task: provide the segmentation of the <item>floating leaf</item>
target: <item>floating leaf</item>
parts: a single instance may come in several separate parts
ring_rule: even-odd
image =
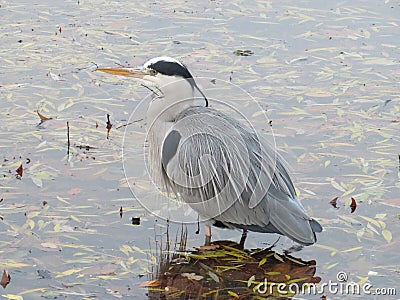
[[[344,192],[346,192],[346,190],[340,185],[335,181],[333,180],[332,179],[331,184],[332,186],[338,190]]]
[[[54,244],[56,243],[48,242],[44,242],[40,244],[42,245],[41,246],[45,248],[56,249],[60,248],[57,246],[59,245]]]
[[[120,247],[120,251],[124,253],[125,255],[129,256],[130,253],[133,252],[132,248],[128,245],[124,245]]]
[[[37,111],[37,113],[41,121],[42,124],[44,121],[50,120],[53,118],[46,117]]]
[[[369,222],[375,226],[379,228],[382,227],[380,222],[371,218],[365,216],[361,216],[359,217]]]
[[[356,209],[357,205],[356,201],[352,196],[351,201],[350,207],[351,209],[351,213],[353,213]]]
[[[43,183],[42,179],[39,178],[35,176],[32,176],[31,179],[34,184],[38,187],[41,188],[43,187]]]
[[[81,193],[83,190],[79,188],[72,188],[74,189],[70,189],[67,193],[70,195],[75,195]]]
[[[6,288],[6,287],[10,282],[11,278],[10,274],[7,273],[5,269],[3,272],[3,273],[2,277],[0,281],[0,285],[4,288]]]
[[[382,234],[386,241],[389,243],[392,241],[392,233],[388,230],[384,229],[386,230],[382,230]]]
[[[17,177],[21,178],[23,174],[23,167],[21,163],[20,166],[17,168],[16,173],[17,173]]]
[[[23,300],[23,297],[19,295],[7,294],[6,295],[2,295],[2,297],[3,297],[10,300]]]
[[[359,250],[360,250],[364,247],[362,246],[357,246],[359,247],[355,247],[348,249],[340,251],[343,253],[356,251]]]
[[[52,80],[53,79],[55,81],[63,81],[62,77],[60,76],[62,75],[58,75],[54,73],[50,72],[48,74]]]
[[[338,208],[337,205],[337,203],[338,197],[336,197],[330,201],[330,203],[334,208]]]

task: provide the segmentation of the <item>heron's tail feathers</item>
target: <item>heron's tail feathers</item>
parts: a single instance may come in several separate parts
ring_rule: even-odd
[[[313,245],[316,241],[316,237],[315,232],[322,232],[322,226],[315,220],[310,218],[297,198],[284,201],[272,198],[269,204],[271,205],[270,221],[278,231],[277,233],[287,236],[293,240],[303,245]]]
[[[317,232],[322,232],[323,229],[319,222],[317,222],[317,221],[313,219],[309,221],[311,228],[314,233]]]

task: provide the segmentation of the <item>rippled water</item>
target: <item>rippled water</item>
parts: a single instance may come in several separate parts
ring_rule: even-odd
[[[397,287],[399,279],[399,224],[400,220],[399,175],[400,78],[399,5],[396,1],[346,1],[338,3],[273,1],[237,1],[233,3],[210,1],[194,4],[184,1],[153,2],[125,1],[35,1],[0,1],[0,92],[2,129],[0,133],[0,156],[1,162],[0,201],[0,271],[5,268],[12,281],[0,294],[7,299],[67,298],[74,299],[129,297],[145,298],[147,290],[138,284],[147,280],[155,249],[165,240],[166,221],[147,212],[133,196],[125,178],[120,148],[141,150],[145,121],[125,126],[134,110],[149,91],[129,80],[94,72],[97,66],[139,65],[151,57],[165,55],[180,58],[199,79],[199,83],[208,97],[228,102],[248,117],[259,130],[269,130],[270,125],[257,117],[254,102],[245,97],[236,86],[249,93],[267,111],[278,147],[291,166],[300,198],[309,213],[320,221],[325,229],[318,237],[318,243],[297,252],[294,256],[307,260],[316,259],[317,274],[323,282],[335,281],[338,271],[346,272],[349,281],[370,283],[375,288]],[[276,236],[249,233],[247,248],[265,247],[276,241]],[[188,245],[193,248],[203,243],[203,233],[196,235],[197,223],[188,225]],[[239,240],[240,232],[216,229],[213,238]],[[70,128],[71,155],[67,156],[67,120]],[[281,238],[276,247],[284,250],[291,243]],[[252,50],[251,56],[236,56],[236,50]],[[355,212],[350,214],[351,197],[358,203]],[[347,295],[346,299],[374,297],[370,295]],[[113,125],[107,138],[107,113]],[[175,235],[179,224],[170,224],[171,235]],[[130,224],[132,217],[141,219],[140,226]],[[326,294],[329,299],[342,299],[343,295]],[[22,178],[18,178],[16,171],[21,164],[23,168]],[[50,119],[41,124],[37,112]],[[328,202],[339,196],[336,209]],[[139,187],[151,193],[155,190],[143,184]],[[320,299],[322,295],[303,297],[309,299]],[[397,299],[394,295],[375,299]],[[142,175],[146,170],[138,168],[135,172]]]

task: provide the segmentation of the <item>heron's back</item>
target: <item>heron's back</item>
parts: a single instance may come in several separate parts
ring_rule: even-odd
[[[249,127],[221,112],[208,107],[190,107],[179,114],[163,141],[161,155],[164,184],[202,216],[218,222],[228,227],[245,229],[262,232],[273,232],[285,235],[302,244],[311,244],[315,242],[315,232],[321,231],[322,227],[308,216],[296,196],[293,184],[281,158],[270,144]]]

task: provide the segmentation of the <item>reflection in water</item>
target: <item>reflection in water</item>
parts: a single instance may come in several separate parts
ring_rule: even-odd
[[[302,291],[310,283],[319,283],[322,278],[314,277],[316,270],[316,260],[304,261],[287,254],[283,255],[277,253],[270,248],[263,249],[241,250],[238,244],[232,241],[216,241],[210,246],[203,246],[193,251],[176,251],[170,256],[166,251],[159,255],[160,261],[152,280],[143,284],[149,291],[149,299],[264,299],[272,296],[281,299],[288,299],[298,291]],[[185,246],[185,237],[181,239],[180,250]]]

